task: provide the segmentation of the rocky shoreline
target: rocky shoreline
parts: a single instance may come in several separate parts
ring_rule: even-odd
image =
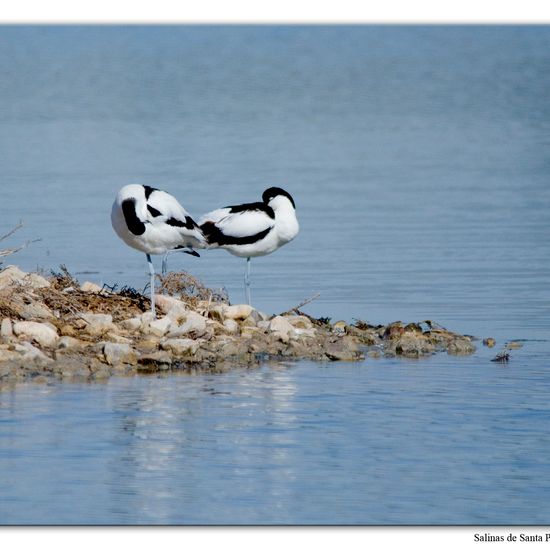
[[[350,323],[313,318],[298,308],[278,315],[268,315],[245,304],[231,305],[223,294],[206,288],[186,273],[171,273],[165,279],[159,278],[160,288],[157,298],[158,318],[153,319],[148,298],[133,289],[102,288],[91,282],[78,283],[62,265],[61,272],[46,276],[36,273],[26,273],[12,265],[0,270],[0,384],[27,380],[46,381],[53,379],[72,380],[102,380],[114,375],[130,375],[177,371],[222,371],[237,366],[254,366],[265,360],[359,361],[367,357],[398,356],[416,358],[440,352],[456,355],[468,355],[475,351],[472,337],[451,332],[430,321],[406,324],[397,322],[386,325],[374,325],[361,321]]]

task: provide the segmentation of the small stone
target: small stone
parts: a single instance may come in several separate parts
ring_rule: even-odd
[[[251,314],[241,322],[241,327],[256,327],[257,323],[257,320],[254,315]],[[257,319],[260,320],[262,319]]]
[[[252,313],[253,309],[250,305],[244,304],[239,304],[241,305],[223,306],[223,310],[224,318],[227,319],[241,320],[245,319]]]
[[[136,331],[141,329],[142,325],[142,319],[139,315],[138,317],[129,318],[124,320],[119,323],[122,328],[129,331]]]
[[[224,306],[220,305],[217,305],[210,308],[208,313],[210,318],[218,321],[222,323],[224,323],[225,318],[224,317]]]
[[[201,342],[194,340],[186,338],[170,338],[161,343],[161,348],[165,350],[169,351],[176,355],[180,356],[187,355],[194,355],[197,351]]]
[[[235,320],[231,319],[226,319],[223,323],[223,325],[229,334],[237,334],[239,331],[239,325]]]
[[[172,323],[172,319],[167,316],[150,322],[145,332],[156,336],[161,337],[168,332],[171,327]]]
[[[168,337],[178,337],[190,334],[192,334],[196,337],[200,337],[205,333],[207,325],[206,322],[206,318],[192,311],[188,311],[185,318],[185,322],[181,325],[172,327],[168,333]]]
[[[314,338],[318,335],[317,334],[316,330],[313,328],[295,328],[294,331],[296,337],[310,338]]]
[[[483,345],[490,348],[494,347],[496,344],[496,340],[493,338],[485,338],[483,341]]]
[[[54,361],[40,350],[28,342],[23,342],[15,346],[15,350],[21,353],[25,359],[31,360],[37,364],[42,365],[47,365],[53,363]]]
[[[412,358],[430,354],[435,351],[435,347],[422,333],[412,332],[408,332],[406,333],[402,333],[401,336],[394,338],[391,342],[389,346],[396,354]]]
[[[88,281],[87,281],[83,283],[82,282],[81,287],[80,287],[83,292],[88,292],[96,294],[99,294],[104,289],[98,285],[92,282]]]
[[[34,273],[25,273],[16,266],[10,265],[0,271],[0,288],[4,288],[16,284],[28,286],[35,289],[49,287],[50,283],[43,277]]]
[[[292,325],[282,316],[275,316],[270,322],[268,329],[273,335],[275,337],[279,339],[284,343],[288,343],[290,339],[290,335],[293,333],[294,329]]]
[[[19,358],[21,354],[16,351],[7,350],[3,349],[0,349],[0,362],[9,361],[13,361]]]
[[[77,332],[73,326],[68,324],[64,325],[60,328],[59,333],[63,336],[74,336],[78,333]]]
[[[241,329],[241,336],[244,338],[249,338],[259,334],[262,332],[260,329],[254,326],[242,326]]]
[[[347,325],[345,321],[341,320],[333,324],[332,331],[337,334],[342,334],[342,335],[346,333]]]
[[[370,350],[367,352],[367,356],[371,358],[377,359],[381,357],[382,355],[380,351],[378,350]]]
[[[18,336],[26,336],[36,341],[43,347],[54,347],[58,339],[57,330],[50,325],[31,321],[20,321],[13,324],[13,332]]]
[[[13,335],[13,328],[12,324],[11,319],[7,318],[4,318],[1,323],[0,328],[0,336],[7,338],[12,337]]]
[[[164,350],[141,355],[138,360],[139,365],[138,370],[153,371],[157,370],[162,365],[170,365],[172,362],[172,355],[168,352]]]
[[[305,316],[301,315],[291,315],[283,317],[295,328],[302,329],[312,329],[313,325],[310,319]]]
[[[32,302],[28,304],[24,304],[18,312],[21,317],[26,320],[50,320],[54,318],[54,314],[48,307],[43,304],[36,302]]]
[[[129,344],[107,342],[103,348],[103,353],[108,364],[115,365],[122,363],[132,364],[136,364],[137,360],[136,354]]]
[[[160,294],[155,294],[155,301],[160,311],[172,319],[177,322],[184,318],[188,310],[185,303],[178,299],[174,297]]]
[[[470,340],[466,338],[458,337],[450,342],[447,348],[447,353],[450,355],[468,355],[474,353],[476,348],[471,342]]]
[[[116,327],[112,321],[112,316],[108,314],[102,314],[86,313],[81,315],[82,319],[86,323],[83,329],[86,333],[92,336],[99,336],[111,331],[116,331]]]
[[[330,343],[325,349],[325,354],[330,360],[337,361],[356,361],[363,358],[362,354],[358,350],[356,345],[346,337],[342,337],[335,342]]]
[[[57,345],[57,349],[65,349],[69,350],[80,349],[86,346],[86,343],[76,338],[69,336],[63,336],[58,340]]]

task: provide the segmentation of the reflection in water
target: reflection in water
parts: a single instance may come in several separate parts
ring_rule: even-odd
[[[26,385],[0,394],[0,517],[2,523],[123,523],[144,524],[283,523],[389,524],[404,523],[535,523],[544,521],[550,511],[546,495],[550,487],[547,456],[550,379],[535,364],[547,342],[528,342],[524,357],[504,368],[489,362],[491,350],[484,349],[468,359],[439,356],[423,363],[385,359],[361,364],[326,364],[265,365],[260,368],[213,375],[142,377],[110,380],[106,385]],[[536,378],[536,389],[525,382]]]
[[[174,499],[184,508],[197,506],[197,499],[207,502],[208,484],[203,479],[216,471],[222,481],[237,482],[244,502],[259,489],[254,473],[270,464],[264,473],[262,490],[275,508],[281,508],[280,497],[288,496],[279,488],[282,479],[295,477],[292,471],[292,456],[287,450],[296,444],[295,436],[299,428],[292,400],[296,390],[284,366],[264,371],[247,371],[231,376],[222,384],[214,377],[186,377],[177,379],[181,383],[174,385],[167,380],[148,379],[130,391],[112,395],[113,401],[109,404],[116,416],[112,441],[114,447],[124,449],[123,457],[113,456],[108,465],[112,502],[118,503],[131,493],[135,513],[153,523],[170,523],[174,514]],[[115,504],[112,508],[113,519],[126,516],[127,511]],[[205,522],[212,515],[205,503]],[[187,481],[178,486],[178,478],[183,475]],[[206,426],[198,419],[207,416]],[[261,416],[262,422],[258,425],[257,416]]]

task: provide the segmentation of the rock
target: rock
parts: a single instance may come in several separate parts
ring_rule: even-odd
[[[252,314],[247,317],[241,322],[241,327],[256,327],[257,323],[257,320],[262,320],[256,318],[260,316],[255,316]]]
[[[257,335],[261,333],[263,333],[263,331],[257,327],[253,326],[242,326],[241,329],[241,336],[244,338],[249,338]]]
[[[43,347],[53,347],[57,342],[58,338],[57,330],[50,325],[31,321],[20,321],[13,324],[13,332],[18,336],[26,336],[36,341]]]
[[[206,318],[192,311],[188,311],[186,315],[185,322],[181,325],[172,327],[168,334],[169,337],[177,337],[192,334],[196,337],[202,336],[205,332],[207,327]]]
[[[84,332],[92,336],[100,336],[111,331],[116,331],[116,327],[113,323],[111,314],[102,314],[86,313],[81,315],[81,318],[85,321]]]
[[[231,319],[226,319],[223,323],[223,325],[229,334],[237,334],[239,331],[239,325],[235,320]]]
[[[5,337],[3,338],[8,338],[13,336],[13,328],[12,324],[11,319],[7,318],[3,318],[0,327],[0,336]]]
[[[434,346],[422,333],[412,332],[406,332],[408,333],[403,333],[398,337],[394,338],[389,347],[398,355],[402,355],[408,357],[418,357],[432,353],[436,350]]]
[[[122,363],[133,364],[137,364],[137,357],[135,352],[129,344],[108,342],[103,345],[103,352],[106,362],[111,365],[116,365]]]
[[[468,355],[474,353],[476,349],[475,347],[469,339],[461,337],[457,337],[449,343],[447,349],[447,353],[451,355]]]
[[[329,344],[324,349],[325,354],[330,360],[337,361],[356,361],[363,358],[363,357],[353,339],[346,337],[341,337],[336,341]]]
[[[150,322],[148,326],[144,332],[160,337],[164,336],[168,332],[172,325],[172,320],[167,316]]]
[[[99,294],[104,289],[98,285],[92,282],[88,281],[85,282],[80,285],[80,289],[84,292],[88,292],[96,294]]]
[[[28,286],[35,289],[49,287],[50,283],[43,277],[35,273],[25,273],[16,266],[10,265],[0,272],[0,289],[16,284]]]
[[[75,328],[72,325],[66,324],[59,329],[59,333],[63,336],[76,336],[77,332]]]
[[[346,333],[347,325],[345,321],[340,320],[333,324],[333,325],[332,329],[335,334],[339,334],[342,335]]]
[[[197,351],[201,342],[194,340],[186,338],[170,338],[161,343],[161,348],[179,356],[188,355],[194,355]]]
[[[57,343],[57,348],[60,349],[74,350],[83,348],[88,344],[76,338],[69,336],[62,336]]]
[[[224,323],[225,320],[224,315],[224,306],[222,305],[217,305],[210,308],[208,313],[210,318],[218,321],[222,323]]]
[[[244,320],[252,313],[253,309],[250,305],[244,304],[239,304],[241,305],[223,306],[223,311],[224,319]]]
[[[377,344],[380,342],[380,336],[377,330],[371,328],[365,329],[361,329],[355,326],[348,326],[347,330],[348,334],[352,335],[362,344],[369,346]]]
[[[301,338],[314,338],[318,335],[317,334],[316,330],[312,327],[313,328],[296,328],[294,329],[294,333],[297,338],[303,337]]]
[[[283,343],[288,343],[290,339],[290,335],[293,334],[294,330],[293,326],[282,316],[275,316],[269,323],[268,331],[276,338],[280,339]]]
[[[141,329],[142,327],[142,320],[141,316],[137,316],[132,318],[126,319],[122,321],[119,323],[122,328],[129,331],[136,331]]]
[[[488,347],[491,348],[495,346],[496,344],[496,340],[493,338],[487,338],[483,340],[483,345]]]
[[[26,320],[50,320],[55,318],[53,312],[45,305],[38,302],[32,302],[28,304],[25,304],[20,308],[18,312],[21,317]]]
[[[55,362],[40,350],[28,342],[24,342],[15,345],[15,350],[21,353],[24,359],[33,361],[35,363],[41,365],[47,365]]]
[[[301,315],[289,315],[284,317],[294,328],[303,329],[310,329],[314,326],[310,319],[305,316]]]
[[[141,355],[138,360],[138,372],[154,372],[160,370],[165,370],[172,364],[172,354],[167,351],[163,350]]]
[[[184,318],[188,310],[185,303],[178,299],[174,297],[160,294],[155,294],[155,300],[156,304],[160,311],[169,317],[173,320],[177,322]]]
[[[0,349],[0,362],[8,361],[12,361],[16,360],[20,357],[20,353],[19,353],[15,351],[4,349]]]
[[[380,351],[378,350],[371,350],[367,352],[367,356],[371,358],[377,359],[381,357],[382,355]]]
[[[105,340],[113,343],[126,344],[132,344],[133,340],[130,338],[121,335],[116,333],[117,332],[111,332],[107,333],[103,336]]]

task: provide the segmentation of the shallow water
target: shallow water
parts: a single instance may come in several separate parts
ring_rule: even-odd
[[[300,363],[211,376],[117,379],[102,385],[30,385],[0,392],[0,523],[548,523],[548,415],[550,289],[548,150],[550,130],[550,27],[16,27],[0,27],[0,165],[2,169],[1,235],[23,218],[26,225],[8,243],[42,238],[12,258],[22,269],[56,269],[61,262],[81,279],[143,288],[148,279],[145,257],[118,241],[109,224],[110,205],[119,186],[136,181],[172,191],[194,217],[217,206],[258,199],[266,186],[281,185],[295,196],[302,230],[296,240],[273,255],[252,261],[253,303],[268,313],[284,311],[319,291],[322,295],[304,309],[312,315],[385,322],[432,319],[453,330],[497,339],[498,345],[467,358],[439,356],[420,361],[370,360],[354,365]],[[186,269],[212,287],[226,287],[233,302],[242,302],[244,261],[219,250],[196,257],[171,256],[170,269]],[[505,367],[489,361],[507,339],[526,339]]]

